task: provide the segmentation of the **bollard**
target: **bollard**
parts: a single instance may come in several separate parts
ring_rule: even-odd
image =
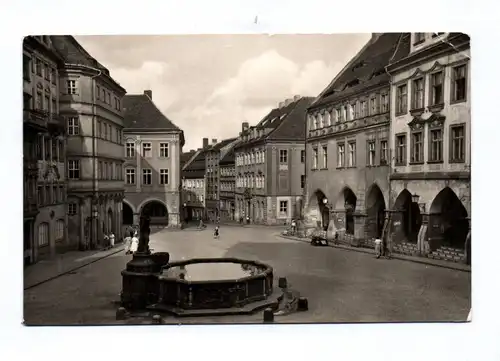
[[[162,322],[161,316],[157,314],[152,317],[152,324],[161,324]]]
[[[300,297],[298,301],[297,310],[300,311],[307,311],[308,309],[308,302],[307,298],[303,297]]]
[[[116,320],[125,320],[127,315],[127,312],[125,308],[123,307],[119,307],[116,312]]]
[[[274,322],[274,314],[272,309],[270,308],[266,308],[264,311],[263,315],[263,319],[264,323],[270,323]]]

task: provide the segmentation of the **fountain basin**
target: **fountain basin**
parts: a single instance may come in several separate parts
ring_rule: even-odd
[[[275,299],[270,298],[273,291],[273,271],[272,267],[261,262],[234,258],[204,258],[172,262],[162,268],[162,273],[158,275],[159,291],[158,303],[148,308],[173,313],[179,316],[183,315],[190,316],[198,315],[241,314],[250,313],[276,303]]]

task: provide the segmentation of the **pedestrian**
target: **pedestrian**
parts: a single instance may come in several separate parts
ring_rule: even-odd
[[[137,236],[137,231],[133,237],[132,236],[131,242],[130,253],[134,254],[137,250],[138,248],[139,240]]]
[[[250,224],[250,219],[248,215],[247,214],[246,219],[247,224]]]
[[[113,248],[115,244],[115,236],[112,231],[109,236],[110,248]]]
[[[381,255],[382,241],[381,239],[377,237],[375,240],[375,252],[377,260]]]
[[[295,235],[296,229],[296,223],[295,219],[292,219],[291,221],[292,235]]]
[[[219,238],[219,226],[216,226],[214,232],[214,238],[217,239]]]
[[[134,231],[132,230],[131,229],[128,233],[127,237],[124,239],[125,247],[125,252],[126,254],[130,254],[130,250],[133,236],[134,236]]]
[[[109,237],[105,232],[103,239],[104,237],[104,246],[105,248],[109,248]]]

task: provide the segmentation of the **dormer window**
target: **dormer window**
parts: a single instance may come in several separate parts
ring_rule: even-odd
[[[446,33],[442,32],[436,32],[438,33],[433,33],[432,37],[435,38],[444,34]]]
[[[350,88],[360,84],[360,83],[359,79],[356,78],[347,83],[344,89]]]
[[[420,43],[424,42],[425,38],[425,33],[414,33],[414,40],[413,44],[416,45],[420,44]]]

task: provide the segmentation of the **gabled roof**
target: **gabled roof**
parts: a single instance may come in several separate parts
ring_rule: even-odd
[[[65,64],[80,65],[98,69],[118,88],[124,93],[127,91],[122,87],[112,78],[111,78],[109,70],[100,63],[86,51],[74,37],[69,35],[54,35],[50,37],[52,45],[56,51],[64,60]]]
[[[124,123],[125,131],[132,129],[141,131],[148,130],[161,131],[159,130],[170,131],[182,131],[158,109],[152,100],[145,94],[140,94],[138,95],[125,95],[123,99]]]
[[[207,149],[202,149],[198,151],[197,150],[197,154],[193,156],[189,162],[185,164],[182,170],[182,177],[187,179],[191,179],[204,178],[205,174],[206,165],[205,160]]]
[[[196,154],[196,150],[192,150],[190,151],[181,153],[180,158],[180,164],[181,170],[185,164]]]
[[[371,38],[368,42],[338,75],[334,79],[316,99],[311,106],[311,108],[339,100],[362,91],[367,88],[389,83],[390,77],[385,68],[391,61],[395,61],[407,55],[410,48],[410,33],[385,33]]]
[[[266,133],[246,141],[241,141],[234,147],[236,148],[266,140],[303,140],[305,137],[305,120],[307,107],[310,105],[314,98],[310,97],[302,97],[281,108],[273,108],[256,126],[248,128],[250,129],[246,132],[250,132],[254,129],[265,129]]]
[[[234,164],[235,162],[235,158],[234,147],[233,147],[223,156],[219,162],[220,167],[221,166]]]
[[[215,152],[219,151],[224,147],[237,139],[235,138],[230,138],[221,141],[211,146],[208,150],[208,151]]]

